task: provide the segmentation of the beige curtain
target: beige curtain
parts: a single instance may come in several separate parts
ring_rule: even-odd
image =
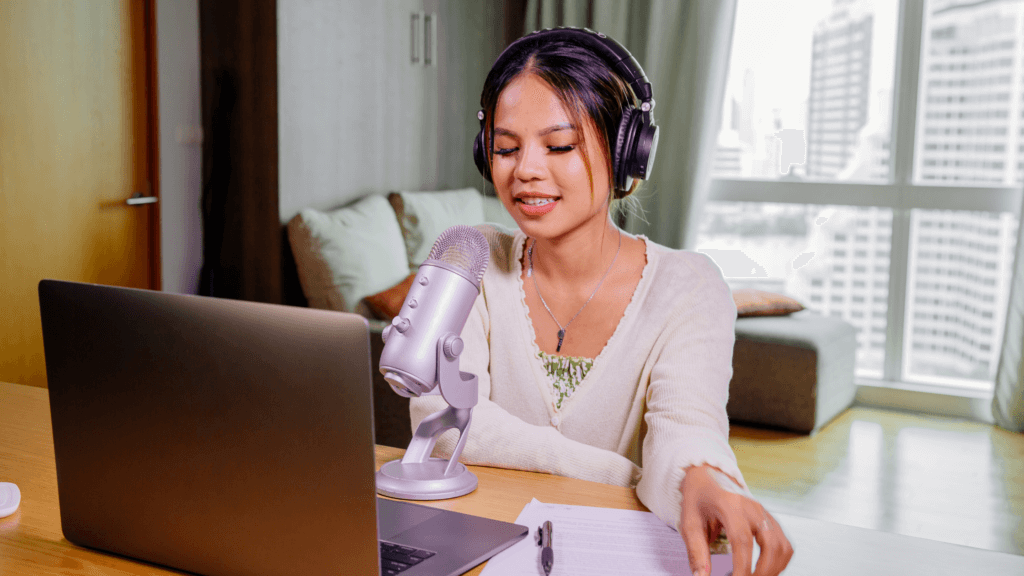
[[[1024,432],[1024,370],[1021,362],[1024,357],[1024,225],[1020,225],[1018,231],[1017,246],[1002,349],[996,375],[995,390],[992,407],[994,420],[998,426],[1017,432]]]
[[[652,177],[638,191],[639,208],[628,212],[625,225],[629,231],[644,234],[656,242],[674,248],[693,248],[696,242],[698,222],[707,193],[714,144],[719,126],[737,0],[530,0],[526,4],[525,32],[555,26],[583,26],[606,33],[622,44],[638,59],[654,88],[655,106],[654,117],[660,128],[660,140]]]

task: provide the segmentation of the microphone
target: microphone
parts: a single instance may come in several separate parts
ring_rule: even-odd
[[[459,337],[480,290],[480,282],[489,262],[489,245],[483,234],[472,226],[458,225],[445,230],[435,242],[426,261],[422,263],[401,309],[390,325],[383,332],[385,346],[381,355],[379,370],[395,392],[404,397],[419,396],[430,392],[439,384],[437,354],[438,341],[442,337],[445,354],[449,357],[461,355],[463,343]]]
[[[415,500],[432,500],[456,497],[474,491],[478,480],[458,459],[466,442],[473,409],[478,400],[478,376],[458,370],[459,358],[464,348],[460,335],[480,290],[480,283],[489,261],[489,245],[482,232],[470,226],[458,225],[444,231],[435,242],[426,261],[421,264],[404,303],[398,314],[382,333],[385,344],[378,369],[395,392],[404,397],[416,397],[431,393],[436,387],[449,406],[423,419],[419,425],[402,459],[386,462],[375,476],[377,491],[385,496]],[[459,439],[449,459],[432,458],[431,454],[439,436],[450,428],[459,429]]]

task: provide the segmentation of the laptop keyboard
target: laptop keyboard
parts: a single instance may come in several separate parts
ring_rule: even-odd
[[[434,552],[396,544],[384,541],[380,541],[380,552],[382,571],[382,576],[394,576],[423,561],[429,558],[435,554]]]

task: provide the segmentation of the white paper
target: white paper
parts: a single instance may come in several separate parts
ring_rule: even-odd
[[[554,565],[551,576],[630,576],[637,575],[692,576],[684,542],[678,533],[650,512],[579,506],[545,504],[533,499],[523,510],[515,522],[531,529],[529,536],[492,558],[482,572],[482,576],[544,576],[540,562],[540,548],[536,541],[537,528],[546,520],[552,522]],[[712,576],[727,576],[732,571],[732,555],[712,555]]]

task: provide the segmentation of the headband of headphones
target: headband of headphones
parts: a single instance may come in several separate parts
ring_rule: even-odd
[[[636,97],[641,101],[640,110],[649,114],[655,104],[651,84],[638,61],[621,45],[613,39],[602,33],[585,28],[557,27],[534,31],[518,39],[505,48],[496,60],[497,64],[505,55],[521,48],[522,43],[540,38],[561,39],[574,41],[585,46],[593,51],[600,57],[624,80],[630,85]]]

